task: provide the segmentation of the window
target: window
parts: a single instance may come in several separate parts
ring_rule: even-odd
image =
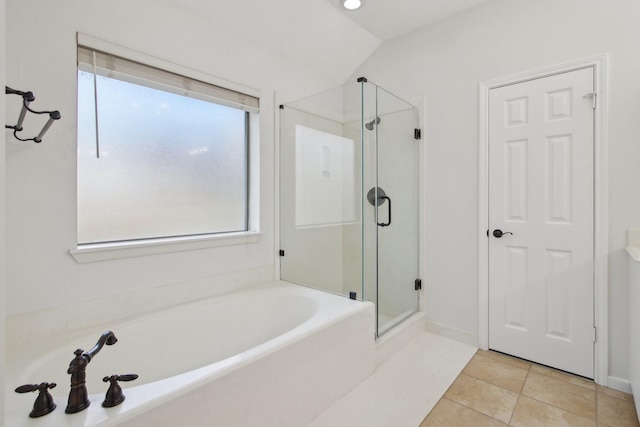
[[[249,227],[249,138],[250,121],[259,108],[257,98],[91,49],[78,46],[78,245],[87,244],[247,231]]]

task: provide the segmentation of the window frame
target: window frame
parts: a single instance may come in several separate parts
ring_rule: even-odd
[[[260,241],[262,236],[259,224],[259,137],[260,121],[258,109],[247,109],[248,116],[245,131],[247,135],[247,186],[246,217],[247,231],[221,232],[207,234],[139,239],[100,243],[79,243],[76,234],[76,247],[68,252],[79,263],[84,263],[189,250],[256,243]],[[257,90],[237,85],[173,63],[78,33],[76,45],[103,52],[151,67],[188,78],[259,99]]]

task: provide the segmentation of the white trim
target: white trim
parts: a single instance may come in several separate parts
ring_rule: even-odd
[[[79,245],[76,249],[72,249],[68,252],[79,264],[134,257],[167,253],[200,249],[254,243],[259,242],[263,234],[259,232],[240,232],[236,233],[215,234],[196,236],[188,236],[172,238],[161,238],[110,243],[88,244]]]
[[[629,394],[632,394],[631,384],[628,380],[613,376],[608,376],[608,383],[607,387],[616,390]]]
[[[274,223],[274,256],[275,276],[276,280],[281,280],[281,263],[280,250],[282,249],[281,228],[281,203],[280,180],[281,130],[281,117],[282,109],[279,108],[279,105],[284,105],[278,102],[279,94],[274,94],[274,101],[273,106],[274,116],[274,178]]]
[[[258,243],[262,237],[260,230],[261,212],[261,185],[260,170],[261,166],[260,137],[261,131],[260,116],[258,110],[253,108],[246,108],[250,115],[249,125],[248,180],[248,231],[165,238],[144,239],[110,243],[78,244],[76,248],[69,250],[70,255],[80,264],[126,258],[175,252],[235,245]],[[260,99],[260,91],[209,75],[205,73],[103,40],[77,32],[77,45],[87,48],[109,53],[142,64],[202,82],[214,85],[223,89],[237,92]]]
[[[428,320],[427,321],[426,326],[426,330],[435,334],[461,342],[472,346],[477,347],[478,340],[477,336],[467,331],[455,328]]]
[[[597,105],[594,122],[594,293],[594,322],[598,332],[597,340],[594,346],[594,379],[597,384],[607,385],[609,381],[608,372],[608,267],[607,259],[608,249],[608,193],[607,132],[607,74],[608,54],[592,57],[525,72],[480,83],[479,90],[479,225],[478,233],[479,239],[478,279],[479,287],[479,323],[478,332],[479,348],[486,350],[489,346],[488,318],[489,314],[488,275],[488,241],[486,235],[488,224],[488,99],[490,89],[589,67],[594,67],[594,84],[597,95]]]
[[[419,261],[418,265],[419,271],[419,277],[422,281],[422,289],[418,291],[419,301],[419,311],[427,313],[427,261],[428,257],[427,244],[427,219],[427,177],[426,166],[428,161],[426,144],[428,109],[428,99],[426,93],[422,100],[422,113],[420,117],[419,127],[421,131],[422,140],[418,141],[419,145],[419,157],[420,161],[418,166],[419,180],[418,196],[419,204],[419,226],[418,230],[419,236],[419,246],[418,250],[419,256]]]
[[[245,86],[220,78],[216,77],[200,71],[134,50],[78,32],[77,35],[77,44],[100,51],[105,52],[147,65],[171,72],[177,74],[186,76],[203,82],[222,87],[256,97],[260,99],[260,91],[256,89]]]

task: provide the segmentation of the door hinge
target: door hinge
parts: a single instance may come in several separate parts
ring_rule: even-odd
[[[597,341],[597,337],[596,328],[594,325],[593,330],[593,342],[595,343]]]
[[[414,131],[414,139],[419,140],[421,139],[421,129],[417,128],[415,128]]]
[[[422,289],[422,282],[419,278],[415,280],[414,285],[416,291]]]
[[[595,109],[596,109],[597,105],[597,92],[591,92],[593,93],[589,93],[583,96],[583,98],[588,99],[592,99],[592,108]]]
[[[279,251],[279,256],[284,257],[285,255],[285,251],[281,249]]]

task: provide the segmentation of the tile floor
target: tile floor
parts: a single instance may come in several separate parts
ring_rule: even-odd
[[[445,426],[449,427],[520,426],[582,426],[615,427],[640,426],[631,395],[596,385],[589,380],[498,353],[478,350],[419,427]]]

